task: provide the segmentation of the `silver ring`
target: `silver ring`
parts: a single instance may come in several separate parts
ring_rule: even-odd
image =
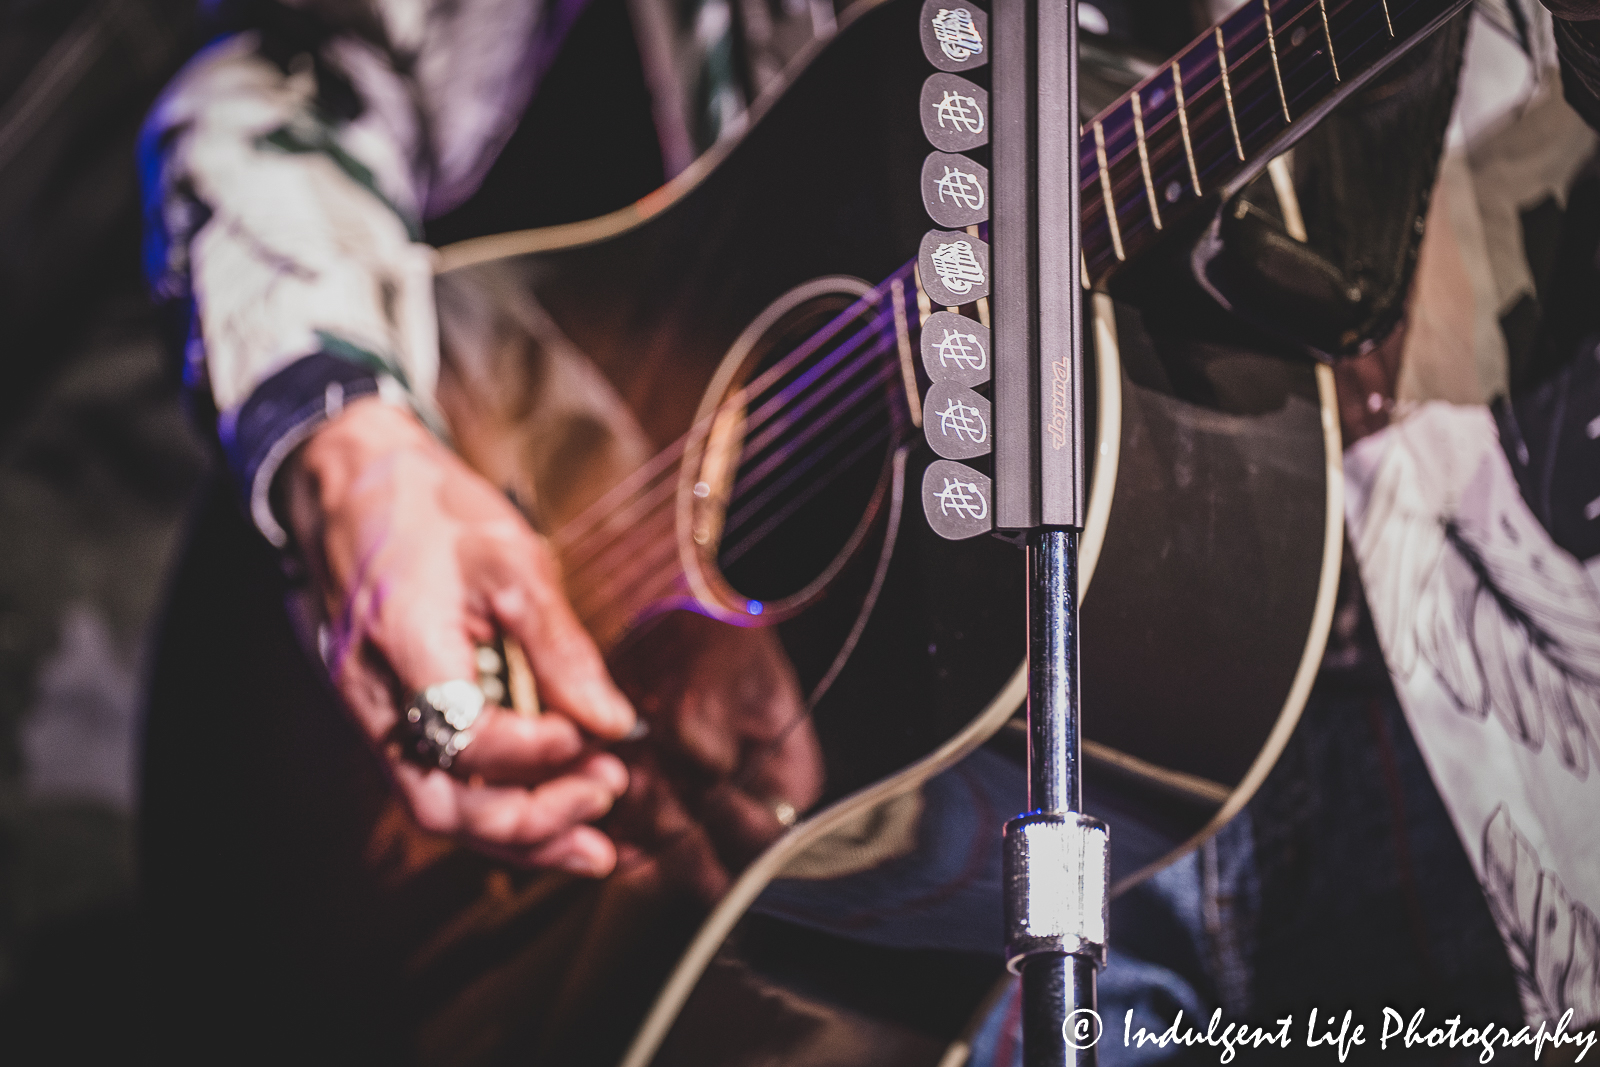
[[[484,693],[476,683],[466,680],[452,680],[429,686],[413,695],[405,709],[404,724],[414,745],[415,755],[443,769],[448,769],[457,757],[474,739],[472,728],[482,715],[486,702]]]

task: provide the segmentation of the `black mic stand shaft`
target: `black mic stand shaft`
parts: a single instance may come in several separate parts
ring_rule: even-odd
[[[1094,1064],[1102,1026],[1095,1010],[1097,973],[1106,956],[1107,828],[1082,812],[1078,638],[1079,543],[1084,514],[1083,359],[1077,68],[1077,0],[994,0],[992,17],[993,213],[996,527],[1026,534],[1029,662],[1028,708],[1029,810],[1005,827],[1006,960],[1022,977],[1024,1062],[1027,1067]]]

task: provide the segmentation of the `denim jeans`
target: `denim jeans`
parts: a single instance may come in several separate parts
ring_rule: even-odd
[[[1305,1046],[1310,1012],[1318,1009],[1320,1035],[1330,1014],[1366,1026],[1367,1044],[1351,1048],[1347,1062],[1477,1063],[1480,1049],[1377,1047],[1385,1007],[1409,1017],[1420,1007],[1435,1021],[1522,1023],[1517,991],[1506,953],[1467,858],[1409,730],[1382,662],[1351,567],[1346,577],[1341,622],[1301,721],[1274,769],[1244,811],[1204,846],[1122,895],[1112,904],[1109,961],[1100,978],[1098,1008],[1106,1028],[1098,1050],[1106,1067],[1219,1062],[1220,1047],[1124,1043],[1124,1032],[1161,1034],[1179,1012],[1202,1033],[1212,1012],[1221,1009],[1223,1019],[1270,1027],[1285,1016],[1293,1018],[1289,1050],[1270,1047],[1239,1053],[1236,1062],[1338,1062],[1336,1048]],[[1019,999],[1015,984],[983,1021],[974,1042],[973,1067],[1021,1065]],[[1496,1050],[1497,1063],[1518,1062],[1512,1053]]]

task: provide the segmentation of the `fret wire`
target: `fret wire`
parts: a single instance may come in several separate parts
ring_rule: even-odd
[[[1174,59],[1171,66],[1182,138],[1195,194],[1198,198],[1202,195],[1196,163],[1192,147],[1180,68],[1178,60]]]
[[[1163,227],[1158,203],[1156,198],[1146,144],[1146,137],[1142,114],[1140,95],[1136,87],[1131,97],[1138,152],[1148,199],[1150,204],[1153,222],[1156,230],[1160,231]]]
[[[1286,123],[1292,124],[1293,120],[1290,114],[1278,59],[1270,6],[1271,0],[1262,0],[1265,20],[1265,27],[1269,48],[1272,67]]]
[[[1189,119],[1184,77],[1181,62],[1176,58],[1169,63],[1177,106],[1179,125],[1192,184],[1198,197],[1203,195],[1193,143],[1193,133]],[[1214,27],[1214,39],[1217,45],[1220,79],[1223,83],[1225,102],[1229,113],[1230,131],[1235,142],[1236,156],[1243,162],[1246,158],[1242,145],[1242,130],[1237,121],[1237,114],[1231,91],[1232,73],[1226,55],[1226,40],[1221,26]],[[1286,119],[1292,124],[1294,120],[1286,99],[1287,84],[1282,80],[1281,65],[1275,46],[1275,27],[1271,22],[1270,7],[1266,11],[1272,59],[1280,100]],[[1156,74],[1140,83],[1141,88],[1153,81]],[[1156,127],[1147,129],[1146,141],[1152,131],[1166,121],[1162,120]],[[1326,0],[1319,0],[1319,4],[1325,4]],[[1331,43],[1331,29],[1328,33]]]
[[[1220,159],[1218,162],[1207,168],[1207,176],[1209,181],[1212,170],[1217,170],[1221,163]],[[1259,134],[1267,132],[1266,127],[1259,129],[1252,131],[1253,140]],[[1226,80],[1224,84],[1226,99],[1229,86]],[[1239,135],[1239,130],[1235,123],[1234,128],[1236,139]],[[1218,37],[1220,37],[1220,27],[1218,27],[1216,32]],[[1233,116],[1230,108],[1230,120]],[[1224,73],[1227,66],[1223,65]],[[1219,46],[1223,43],[1219,40]],[[1219,49],[1219,61],[1221,55]],[[1226,173],[1224,170],[1219,173]]]
[[[1229,118],[1239,160],[1243,162],[1246,158],[1243,150],[1232,99],[1230,79],[1226,60],[1224,39],[1222,29],[1220,25],[1214,29],[1221,79]]]
[[[1327,44],[1329,57],[1335,81],[1342,81],[1340,74],[1333,43],[1326,4],[1326,0],[1318,0],[1319,7]],[[1385,11],[1387,20],[1387,10],[1385,2]],[[1394,36],[1390,27],[1390,35]]]
[[[1118,261],[1127,260],[1116,210],[1114,185],[1111,177],[1103,129],[1099,120],[1093,120],[1097,159],[1100,165],[1099,180],[1114,252]],[[1198,163],[1194,150],[1181,63],[1176,57],[1170,64],[1179,127],[1192,184],[1197,197],[1203,195]],[[1160,228],[1159,206],[1154,197],[1154,172],[1149,167],[1148,138],[1165,124],[1165,118],[1149,129],[1144,128],[1142,109],[1142,88],[1154,80],[1154,75],[1131,92],[1142,172],[1152,207],[1152,220]],[[1226,55],[1226,41],[1221,25],[1213,30],[1225,103],[1238,159],[1245,162],[1242,134],[1232,96],[1231,74]],[[1287,111],[1286,88],[1277,59],[1274,30],[1271,24],[1270,0],[1264,0],[1269,39],[1281,102],[1292,125],[1292,115]],[[1342,81],[1335,52],[1326,0],[1317,0],[1335,81]],[[1208,183],[1214,171],[1224,176],[1231,172],[1218,160],[1206,167]],[[1389,34],[1393,37],[1394,32],[1387,0],[1380,0]],[[1270,123],[1258,130],[1252,130],[1252,139],[1271,131]],[[1086,275],[1088,244],[1086,240],[1083,271]]]
[[[1107,216],[1115,255],[1119,261],[1125,261],[1126,257],[1123,248],[1110,180],[1103,131],[1100,121],[1096,120],[1093,126],[1095,135],[1097,160],[1103,201]]]

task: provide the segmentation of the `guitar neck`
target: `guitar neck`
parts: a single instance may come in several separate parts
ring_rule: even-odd
[[[1080,141],[1082,244],[1088,281],[1097,286],[1160,237],[1162,230],[1179,225],[1236,193],[1274,157],[1294,143],[1339,102],[1466,5],[1468,0],[1251,0],[1198,39],[1085,126]]]

